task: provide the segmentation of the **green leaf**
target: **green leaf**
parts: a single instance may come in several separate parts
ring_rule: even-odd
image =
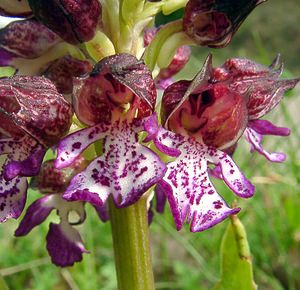
[[[243,225],[240,221],[237,216],[232,216],[231,221],[223,237],[221,245],[221,281],[215,286],[214,290],[256,290],[257,287],[253,279],[253,275],[250,250],[245,229]]]
[[[9,290],[9,289],[4,280],[2,276],[0,274],[0,290]]]

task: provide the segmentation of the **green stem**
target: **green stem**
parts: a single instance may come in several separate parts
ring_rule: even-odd
[[[110,200],[110,217],[112,230],[114,251],[118,285],[118,290],[154,290],[154,279],[152,269],[151,255],[150,251],[148,225],[147,206],[147,202],[146,198],[141,198],[140,200],[130,207],[120,209],[116,208],[112,200]]]

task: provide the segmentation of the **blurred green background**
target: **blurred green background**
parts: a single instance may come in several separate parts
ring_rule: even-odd
[[[245,174],[256,186],[256,195],[250,200],[238,200],[238,205],[243,208],[239,215],[246,228],[251,249],[255,280],[261,290],[300,290],[300,137],[298,108],[299,104],[299,87],[285,97],[284,101],[267,117],[278,125],[290,127],[293,134],[288,138],[267,137],[264,144],[269,151],[284,151],[288,157],[284,164],[272,164],[257,154],[250,154],[248,145],[241,141],[234,158]],[[83,262],[71,268],[62,269],[52,265],[45,249],[45,238],[48,228],[47,222],[35,229],[25,238],[14,238],[13,234],[19,222],[9,221],[0,226],[0,271],[9,287],[14,290],[86,290],[112,290],[116,289],[116,284],[110,227],[109,223],[101,223],[92,208],[88,206],[88,219],[83,226],[79,227],[87,248],[92,253],[84,256]],[[211,289],[220,278],[220,242],[229,221],[224,222],[202,233],[190,233],[187,226],[180,232],[176,231],[168,207],[163,215],[155,214],[150,230],[151,234],[154,269],[157,289],[188,290],[202,290]],[[242,56],[267,64],[280,52],[285,63],[285,76],[296,76],[300,74],[300,29],[299,25],[300,9],[299,0],[270,0],[257,8],[248,18],[237,33],[229,46],[223,49],[198,48],[193,50],[193,57],[184,71],[180,74],[180,78],[191,78],[200,67],[202,62],[209,51],[213,53],[215,66],[223,63],[227,57]],[[236,198],[221,182],[215,181],[217,188],[229,204]],[[30,192],[27,205],[40,196],[35,192]],[[48,219],[53,220],[54,214]]]

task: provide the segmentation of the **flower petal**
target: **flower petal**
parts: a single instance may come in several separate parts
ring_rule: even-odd
[[[164,211],[165,206],[166,202],[166,198],[167,198],[164,192],[162,191],[160,186],[156,186],[155,190],[156,204],[156,211],[159,213],[163,213]]]
[[[37,141],[29,136],[26,135],[19,139],[6,139],[0,141],[0,154],[7,154],[7,159],[6,163],[3,167],[4,169],[3,176],[6,180],[10,180],[16,177],[17,175],[22,176],[32,176],[36,175],[39,171],[42,161],[46,151],[44,147],[38,144]]]
[[[276,152],[270,153],[268,152],[263,148],[261,143],[262,141],[263,136],[255,131],[254,129],[248,127],[245,131],[244,134],[244,135],[246,139],[251,145],[252,152],[254,150],[255,150],[260,154],[264,156],[265,156],[266,159],[272,162],[282,162],[286,159],[286,155],[284,153]]]
[[[92,64],[87,61],[82,61],[74,58],[69,55],[58,59],[52,62],[48,67],[42,74],[49,79],[54,83],[59,93],[68,94],[72,93],[73,89],[73,77],[79,77],[84,75],[92,70]]]
[[[84,246],[81,238],[77,230],[76,230],[71,226],[67,223],[56,224],[50,223],[49,231],[46,238],[47,242],[47,249],[52,261],[54,264],[62,267],[71,266],[76,262],[82,261],[82,254],[87,252]]]
[[[89,166],[83,171],[74,177],[64,195],[67,200],[81,200],[88,201],[95,205],[103,205],[110,194],[112,195],[117,206],[124,207],[133,203],[154,184],[161,179],[165,172],[165,166],[158,156],[148,148],[138,143],[138,137],[129,124],[125,121],[120,123],[116,122],[107,136],[104,141],[103,150],[103,155],[91,162]]]
[[[0,47],[0,67],[11,66],[13,66],[13,61],[16,57],[17,59],[17,55],[13,54],[14,53],[9,52],[4,49]]]
[[[248,126],[259,134],[264,135],[284,136],[289,136],[290,134],[290,129],[285,127],[279,127],[273,124],[270,121],[266,120],[262,120],[261,119],[257,120],[249,121]]]
[[[101,5],[99,1],[95,0],[66,0],[62,1],[50,0],[45,1],[41,0],[28,0],[29,4],[36,18],[59,35],[66,41],[72,44],[76,44],[87,41],[93,38],[96,29],[101,16]]]
[[[57,35],[35,19],[25,19],[27,20],[15,21],[10,23],[5,27],[0,30],[0,40],[1,46],[8,51],[13,53],[20,57],[27,58],[34,58],[40,56],[61,40]]]
[[[245,0],[247,1],[223,0],[208,1],[198,0],[189,0],[185,9],[183,21],[183,28],[186,33],[200,45],[206,45],[210,47],[223,47],[229,44],[234,34],[248,15],[256,6],[265,0]]]
[[[0,222],[4,222],[8,219],[13,218],[15,219],[19,217],[22,212],[25,205],[28,185],[27,183],[27,179],[23,177],[16,177],[9,181],[5,181],[2,174],[0,176]]]
[[[107,205],[100,206],[98,205],[93,205],[93,206],[95,209],[101,221],[105,222],[109,220],[110,219],[109,214],[108,208]]]
[[[178,148],[182,153],[176,160],[167,164],[167,171],[163,180],[158,183],[157,190],[165,193],[168,199],[175,222],[178,230],[180,230],[185,220],[191,224],[191,231],[195,232],[204,230],[211,227],[226,218],[228,215],[237,213],[240,209],[230,209],[222,198],[216,191],[213,185],[209,180],[207,163],[211,156],[211,154],[215,154],[217,150],[213,150],[204,145],[197,143],[191,139],[189,140],[186,139],[182,142],[178,143]]]
[[[58,145],[58,151],[57,158],[55,162],[55,167],[59,169],[70,166],[79,155],[85,149],[91,144],[97,140],[105,138],[110,127],[111,126],[103,124],[99,124],[92,127],[80,130],[73,133],[64,138]]]
[[[220,166],[223,180],[236,195],[244,198],[248,198],[254,195],[253,194],[255,189],[253,185],[245,177],[229,155],[224,152],[217,150],[213,148],[209,148],[207,158],[207,160],[215,164],[221,165]]]
[[[33,76],[34,77],[17,76],[0,79],[0,103],[1,115],[5,115],[8,119],[14,122],[16,127],[22,130],[33,137],[46,147],[50,147],[57,143],[62,136],[66,134],[71,124],[71,119],[73,112],[70,104],[66,101],[62,95],[58,93],[54,84],[49,80],[43,77]],[[0,127],[4,126],[0,123]]]
[[[30,205],[27,210],[21,222],[15,232],[15,236],[22,236],[26,235],[36,226],[40,224],[47,218],[50,213],[54,208],[53,203],[52,205],[51,201],[53,197],[52,195],[47,195],[37,200]]]
[[[296,86],[300,79],[296,79],[285,80],[271,79],[264,79],[252,82],[250,86],[249,96],[249,100],[247,105],[249,112],[249,120],[254,120],[260,118],[266,114],[270,111],[280,102],[283,97],[285,92],[292,89]],[[254,89],[251,92],[251,87]]]
[[[80,121],[90,126],[104,122],[110,122],[112,119],[112,112],[124,113],[128,115],[135,115],[138,108],[138,117],[150,116],[154,109],[156,100],[156,92],[154,83],[151,72],[142,61],[131,55],[123,53],[106,57],[96,64],[90,76],[74,80],[74,89],[73,98],[74,108],[77,116]]]

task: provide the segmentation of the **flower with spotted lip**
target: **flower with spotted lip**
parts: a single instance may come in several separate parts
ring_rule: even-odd
[[[165,154],[176,158],[175,160],[168,162],[166,173],[162,180],[158,182],[156,189],[159,195],[165,194],[169,202],[178,231],[182,227],[185,220],[191,224],[191,231],[195,232],[204,230],[225,219],[228,215],[236,213],[241,209],[237,208],[231,209],[217,192],[208,177],[209,163],[219,165],[224,181],[236,195],[247,198],[253,195],[254,187],[244,176],[229,155],[219,149],[229,148],[242,134],[246,127],[247,121],[246,103],[243,97],[231,90],[224,84],[215,84],[208,82],[212,71],[211,59],[209,55],[202,69],[192,81],[180,81],[167,88],[162,98],[162,120],[165,128],[154,124],[156,120],[148,120],[149,123],[145,125],[145,130],[149,132],[146,141],[153,140],[157,148]]]
[[[48,80],[42,77],[29,77],[15,76],[11,78],[0,79],[0,131],[1,135],[0,146],[0,155],[6,155],[6,160],[2,168],[0,179],[0,222],[4,221],[9,218],[16,218],[21,214],[26,200],[27,184],[27,177],[38,174],[42,160],[47,149],[56,144],[61,137],[66,134],[71,124],[71,120],[73,112],[71,107],[57,91],[54,85]]]
[[[59,224],[54,223],[50,223],[49,231],[47,235],[47,249],[53,263],[62,267],[74,265],[74,262],[82,261],[82,254],[87,252],[83,244],[82,240],[78,231],[72,227],[84,222],[86,215],[83,202],[68,202],[62,199],[61,195],[68,184],[73,175],[80,171],[86,166],[86,162],[84,158],[78,157],[71,167],[59,170],[54,167],[54,160],[50,160],[43,163],[41,170],[38,176],[34,177],[32,181],[35,187],[45,196],[35,201],[29,206],[24,216],[15,232],[15,236],[19,237],[26,235],[36,226],[42,223],[55,208],[57,214],[60,218]],[[69,216],[71,212],[76,212],[79,218],[77,222],[71,222]]]
[[[126,54],[118,54],[103,59],[95,67],[90,76],[77,80],[74,95],[74,108],[78,119],[89,127],[76,132],[66,137],[59,143],[56,164],[57,168],[63,168],[70,165],[84,149],[99,139],[103,142],[102,154],[91,162],[86,169],[73,178],[63,197],[68,200],[80,200],[90,202],[96,206],[102,206],[111,194],[117,207],[125,207],[134,203],[165,174],[165,165],[155,153],[145,146],[139,143],[138,133],[143,131],[143,124],[154,110],[156,95],[154,83],[150,72],[143,63],[133,56]]]

